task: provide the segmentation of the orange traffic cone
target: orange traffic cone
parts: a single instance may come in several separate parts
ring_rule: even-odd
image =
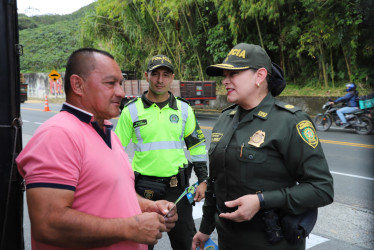
[[[45,98],[44,112],[45,111],[50,111],[48,103],[48,99],[46,95]]]

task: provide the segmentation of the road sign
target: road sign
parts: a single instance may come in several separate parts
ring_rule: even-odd
[[[61,77],[61,76],[56,70],[52,70],[49,74],[48,76],[53,80],[55,81]]]

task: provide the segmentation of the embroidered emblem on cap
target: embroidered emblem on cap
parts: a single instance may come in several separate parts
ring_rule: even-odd
[[[260,147],[260,146],[263,142],[264,144],[265,132],[261,130],[259,130],[256,132],[251,136],[249,141],[248,144],[256,147]]]
[[[171,114],[173,115],[170,115],[169,119],[171,123],[178,123],[179,119],[179,117],[175,114]]]
[[[219,142],[223,135],[222,133],[212,133],[211,138],[211,142]]]
[[[247,52],[243,49],[232,49],[227,56],[233,55],[239,57],[243,58],[244,59],[246,58],[246,54],[244,53]]]
[[[318,145],[318,138],[315,130],[312,123],[310,121],[306,120],[299,122],[296,126],[299,134],[304,141],[309,145],[314,148],[316,148]]]
[[[154,191],[152,190],[144,190],[144,197],[148,199],[152,199],[154,194]]]

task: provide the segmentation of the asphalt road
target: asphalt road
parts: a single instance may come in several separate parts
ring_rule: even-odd
[[[366,135],[357,135],[351,129],[344,130],[332,127],[328,132],[317,132],[334,178],[335,197],[333,204],[319,209],[319,215],[317,223],[310,237],[307,241],[307,249],[317,250],[322,249],[337,249],[341,250],[360,249],[374,249],[374,154],[374,134]],[[23,122],[22,133],[24,146],[34,133],[37,127],[60,110],[61,104],[49,104],[50,112],[43,111],[45,103],[37,103],[27,102],[21,105],[21,113]],[[209,145],[212,128],[219,115],[215,113],[198,113],[199,123],[207,139],[207,145]],[[25,203],[25,217],[24,222],[26,250],[30,250],[30,226],[28,218],[26,202]],[[156,246],[156,250],[164,250],[171,249],[166,233]],[[195,222],[198,229],[201,219],[201,202],[194,207]],[[128,146],[128,153],[131,159],[133,154],[132,147]],[[217,236],[214,232],[211,237],[217,243]],[[112,119],[113,124],[116,125],[118,119]]]

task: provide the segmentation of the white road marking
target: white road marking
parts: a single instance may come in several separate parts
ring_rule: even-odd
[[[373,182],[374,178],[367,177],[363,176],[355,175],[343,173],[333,171],[329,171],[334,174],[346,176],[351,177],[363,179],[370,180],[372,180]]]

